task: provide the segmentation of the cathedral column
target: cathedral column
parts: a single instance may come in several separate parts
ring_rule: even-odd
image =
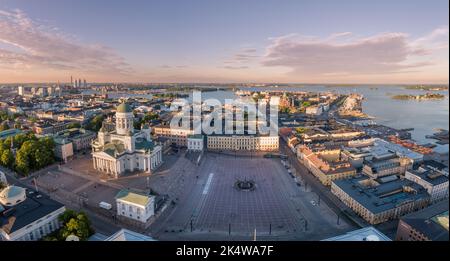
[[[143,162],[144,166],[143,165],[143,170],[146,171],[148,167],[147,160],[144,158]]]
[[[152,161],[152,157],[150,157],[152,156],[148,157],[147,162],[148,160],[149,171],[153,170],[152,169],[152,164],[151,166]]]

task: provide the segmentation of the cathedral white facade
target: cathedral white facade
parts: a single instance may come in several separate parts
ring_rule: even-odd
[[[116,110],[116,128],[112,131],[108,131],[103,126],[98,133],[97,139],[93,141],[92,146],[93,165],[96,170],[106,173],[113,177],[117,178],[126,172],[141,171],[150,173],[162,163],[162,147],[153,143],[148,125],[144,125],[141,130],[135,130],[133,126],[134,116],[131,107],[126,103],[121,103]]]

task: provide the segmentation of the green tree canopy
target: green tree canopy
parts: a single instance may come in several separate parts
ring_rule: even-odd
[[[69,124],[65,127],[68,129],[77,128],[81,128],[81,124],[77,122],[74,122]]]
[[[66,210],[59,218],[63,225],[59,233],[60,240],[65,240],[69,235],[74,235],[78,237],[83,241],[88,239],[94,232],[90,222],[86,214],[82,212],[78,213],[72,210]]]
[[[3,121],[0,125],[0,131],[8,130],[9,128],[9,126],[6,121]]]
[[[91,130],[97,132],[99,131],[102,125],[102,123],[105,118],[105,116],[103,115],[97,115],[86,125],[86,129]]]
[[[15,160],[13,153],[9,150],[11,149],[5,149],[7,150],[3,150],[0,156],[0,161],[1,165],[7,167],[12,168],[13,165]]]

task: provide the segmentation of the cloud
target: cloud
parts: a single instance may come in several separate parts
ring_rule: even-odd
[[[168,65],[167,64],[159,66],[159,68],[166,69],[184,69],[190,67],[186,65]]]
[[[222,63],[227,64],[245,64],[253,61],[261,57],[260,55],[256,54],[257,53],[257,49],[253,48],[246,48],[240,50]]]
[[[315,37],[298,37],[298,35],[289,35],[276,38],[272,38],[272,42],[266,49],[266,53],[261,62],[263,66],[281,66],[289,68],[291,74],[310,75],[333,75],[358,74],[362,75],[371,74],[391,74],[409,72],[413,68],[417,68],[433,64],[429,61],[423,62],[413,61],[413,60],[430,54],[432,51],[425,41],[431,41],[445,34],[445,29],[441,29],[432,33],[423,39],[419,39],[415,41],[410,40],[407,34],[401,33],[384,33],[366,38],[357,38],[353,37],[343,42],[336,39],[353,35],[349,32],[334,34],[324,39],[320,39]]]
[[[253,53],[257,52],[257,49],[255,48],[245,48],[247,49],[243,49],[242,52],[245,53]]]
[[[247,69],[250,67],[246,66],[223,66],[222,68],[233,70],[236,70]]]
[[[437,28],[430,33],[413,41],[411,44],[413,47],[428,46],[429,51],[443,49],[448,49],[449,45],[448,38],[449,40],[449,30],[448,26],[442,26]]]
[[[120,74],[126,74],[131,71],[130,67],[121,56],[109,47],[97,44],[85,44],[81,43],[72,37],[63,33],[58,29],[54,27],[49,27],[38,23],[29,18],[25,13],[20,10],[8,11],[0,10],[0,66],[24,69],[36,68],[43,69],[66,70],[75,70],[85,72],[111,73]]]

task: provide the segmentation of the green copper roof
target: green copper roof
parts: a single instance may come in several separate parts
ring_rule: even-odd
[[[123,113],[128,113],[132,112],[132,109],[130,105],[129,105],[125,102],[121,103],[116,109],[116,112]]]
[[[104,146],[103,151],[113,157],[117,157],[115,156],[118,155],[124,152],[125,150],[124,144],[116,142],[111,142],[113,143],[109,143]]]
[[[149,196],[132,192],[128,191],[130,190],[122,189],[124,190],[119,191],[115,198],[118,199],[138,205],[145,207],[149,201],[150,200]]]
[[[137,150],[153,150],[154,146],[154,145],[152,141],[148,141],[145,139],[141,138],[137,138],[135,144],[136,151]]]

